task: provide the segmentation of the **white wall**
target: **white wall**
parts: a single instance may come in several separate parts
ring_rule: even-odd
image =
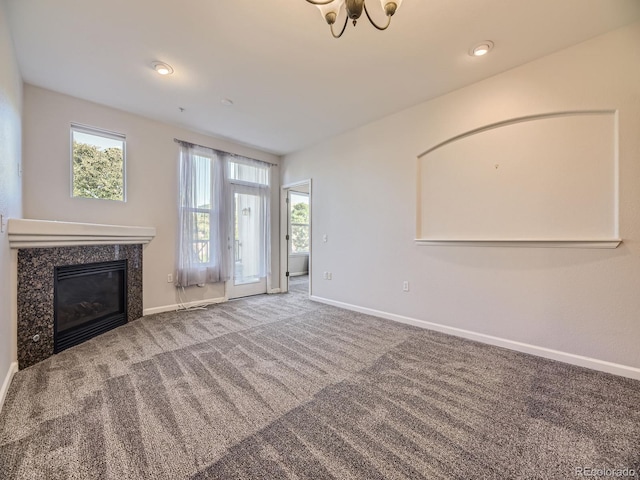
[[[0,212],[5,223],[8,217],[20,218],[22,214],[22,193],[20,173],[21,153],[22,82],[13,51],[13,46],[8,27],[4,2],[0,0],[0,167]],[[13,363],[16,359],[12,314],[12,308],[15,300],[12,295],[11,278],[11,256],[5,224],[0,235],[0,409],[2,403]]]
[[[296,255],[289,255],[289,269],[290,275],[294,275],[292,276],[308,273],[309,254],[298,254]]]
[[[310,148],[284,157],[283,184],[313,178],[313,295],[323,298],[599,360],[640,368],[640,124],[640,23],[636,23],[390,116]],[[615,250],[534,248],[428,247],[415,245],[416,215],[416,156],[452,136],[495,122],[526,115],[584,109],[619,109],[620,209],[620,233],[625,242]],[[410,281],[411,291],[403,294],[402,280]],[[332,281],[322,280],[322,271],[332,271]],[[320,241],[323,234],[328,234],[328,243]]]
[[[178,147],[174,140],[176,138],[276,164],[272,170],[273,209],[272,244],[277,245],[279,226],[278,208],[279,176],[279,157],[227,141],[199,134],[111,108],[25,84],[24,104],[24,217],[37,219],[157,227],[157,236],[144,250],[143,282],[145,310],[176,304],[178,300],[175,287],[167,281],[167,274],[175,271],[175,248],[177,225],[177,193]],[[70,197],[70,150],[69,129],[72,122],[126,134],[126,162],[127,202],[118,202]],[[184,301],[197,301],[224,297],[224,286],[220,284],[202,288],[194,287],[187,289]],[[272,255],[273,289],[279,286],[279,259],[278,248],[274,246]]]

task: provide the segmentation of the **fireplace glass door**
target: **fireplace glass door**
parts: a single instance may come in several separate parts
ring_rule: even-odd
[[[55,326],[54,349],[56,353],[118,326],[126,323],[126,269],[127,265],[126,260],[118,261],[67,266],[56,267],[54,296],[55,300],[55,313],[54,318]]]

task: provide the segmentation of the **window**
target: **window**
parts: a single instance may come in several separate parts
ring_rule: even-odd
[[[309,218],[309,198],[308,194],[295,192],[290,192],[290,213],[291,231],[290,254],[309,254],[309,239],[310,235]]]
[[[228,280],[241,264],[243,276],[265,277],[268,266],[266,249],[258,247],[267,244],[269,233],[269,169],[268,164],[180,141],[176,141],[180,144],[179,208],[176,285],[184,287]],[[262,243],[251,240],[258,235]]]
[[[261,165],[256,161],[252,161],[249,159],[242,159],[238,157],[231,157],[229,164],[229,182],[237,184],[242,184],[259,187],[269,186],[269,169],[266,165]]]
[[[210,243],[212,239],[211,230],[212,223],[211,219],[215,212],[212,197],[212,167],[213,159],[207,156],[195,154],[193,157],[193,170],[195,174],[193,185],[196,202],[195,205],[185,207],[192,216],[192,223],[195,227],[195,235],[192,240],[192,246],[194,257],[198,263],[207,264],[212,263],[211,252],[211,247]]]
[[[78,197],[125,201],[125,136],[96,129],[77,125],[71,125],[71,148],[72,197]]]
[[[177,269],[176,284],[182,286],[200,285],[207,283],[214,283],[224,278],[223,244],[226,234],[222,212],[223,204],[221,193],[223,188],[221,160],[214,151],[185,144],[180,146],[179,215]]]

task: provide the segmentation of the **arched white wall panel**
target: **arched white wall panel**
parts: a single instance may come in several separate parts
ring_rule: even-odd
[[[468,241],[484,245],[492,241],[530,246],[537,243],[557,246],[559,241],[565,246],[589,246],[589,241],[598,240],[597,246],[617,246],[618,229],[617,220],[618,212],[617,119],[615,110],[554,113],[514,119],[490,125],[456,136],[426,151],[418,159],[418,179],[417,240],[422,244]]]

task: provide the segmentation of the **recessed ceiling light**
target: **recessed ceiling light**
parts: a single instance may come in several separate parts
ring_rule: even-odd
[[[476,57],[485,55],[492,49],[494,45],[492,41],[487,40],[482,42],[481,42],[470,49],[469,54]]]
[[[221,100],[221,104],[227,106],[232,106],[234,103],[231,99],[227,98],[225,98]]]
[[[173,73],[174,72],[173,68],[169,65],[165,63],[156,61],[156,62],[151,63],[154,69],[158,74],[163,75],[169,75]]]

